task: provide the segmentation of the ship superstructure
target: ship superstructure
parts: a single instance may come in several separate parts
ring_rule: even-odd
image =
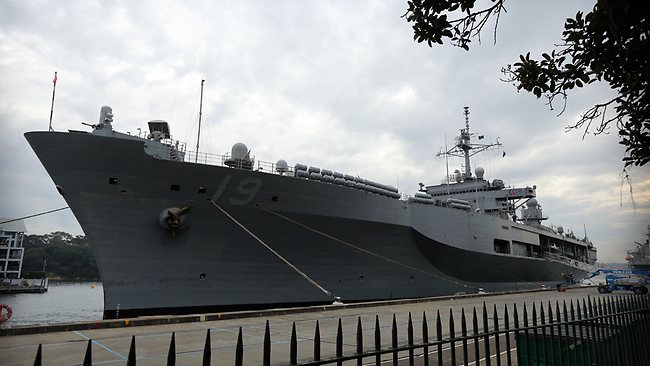
[[[215,155],[186,151],[186,145],[172,139],[167,121],[151,121],[146,137],[114,132],[112,108],[102,107],[99,121],[92,132],[30,132],[25,135],[90,240],[103,282],[105,318],[150,314],[177,313],[327,303],[340,296],[345,302],[444,295],[465,292],[512,290],[554,285],[570,273],[580,278],[596,259],[596,250],[586,238],[582,240],[545,226],[534,187],[508,188],[499,180],[486,181],[481,167],[471,174],[469,157],[481,148],[472,144],[468,117],[455,146],[465,159],[465,171],[453,182],[424,188],[412,196],[399,192],[397,188],[352,175],[302,164],[289,165],[282,159],[273,164],[257,160],[243,143],[236,143],[229,154]]]
[[[643,243],[635,242],[637,248],[633,250],[628,250],[626,258],[631,269],[644,270],[650,271],[650,225],[647,226],[646,240]]]

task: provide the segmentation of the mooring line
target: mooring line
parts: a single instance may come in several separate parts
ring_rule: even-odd
[[[431,277],[468,288],[475,289],[479,289],[479,287],[470,286],[461,282],[439,276],[406,264],[381,255],[355,245],[347,242],[308,226],[262,206],[258,206],[263,210],[273,214],[297,225],[333,240],[339,243],[384,260],[423,274],[427,275]]]
[[[225,215],[252,237],[278,258],[299,274],[306,280],[324,293],[334,299],[334,295],[329,291],[324,288],[320,285],[314,280],[273,249],[261,239],[258,237],[237,220],[211,199],[207,199],[211,203]]]
[[[34,214],[21,217],[0,222],[0,224],[4,224],[13,222],[32,218],[48,214],[60,211],[74,207],[84,205],[91,202],[101,199],[102,198],[98,197],[92,199],[72,204],[68,206],[58,208]]]

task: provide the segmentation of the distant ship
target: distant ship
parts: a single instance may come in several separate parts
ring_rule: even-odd
[[[628,250],[626,258],[631,269],[644,270],[650,271],[650,225],[648,225],[646,235],[646,239],[644,243],[635,242],[636,246],[636,250]]]
[[[289,166],[283,159],[271,164],[256,160],[244,144],[235,143],[230,154],[222,156],[186,151],[186,145],[172,139],[167,121],[149,121],[149,133],[142,137],[114,131],[112,108],[102,106],[98,123],[91,132],[27,132],[26,138],[89,238],[103,283],[105,319],[157,314],[175,314],[319,304],[422,297],[554,286],[569,274],[578,279],[590,270],[598,255],[591,241],[542,225],[543,212],[536,198],[536,187],[506,187],[502,180],[486,181],[482,167],[471,173],[470,156],[495,145],[472,144],[467,109],[464,127],[452,148],[439,154],[464,156],[464,168],[442,184],[422,187],[412,196],[401,193],[394,187],[336,171],[300,164]]]

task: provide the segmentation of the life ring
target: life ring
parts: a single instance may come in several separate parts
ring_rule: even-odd
[[[0,302],[0,323],[2,323],[12,317],[12,310],[10,306],[5,304],[1,304]],[[6,313],[3,312],[3,309],[7,310],[6,311]]]

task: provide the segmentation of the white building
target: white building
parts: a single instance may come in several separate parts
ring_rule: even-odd
[[[15,278],[21,278],[23,255],[24,255],[23,240],[26,228],[22,220],[18,220],[2,224],[0,224],[0,278],[6,279]],[[8,221],[10,219],[0,218],[0,222]]]

